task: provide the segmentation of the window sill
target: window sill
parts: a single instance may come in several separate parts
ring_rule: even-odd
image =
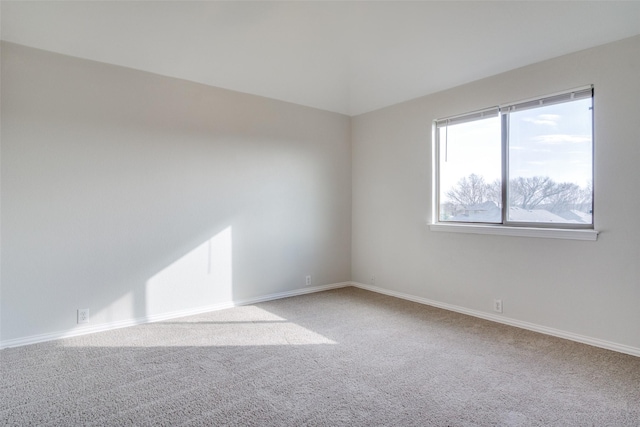
[[[429,223],[430,231],[441,232],[452,232],[457,233],[480,234],[499,235],[523,237],[549,238],[560,239],[577,240],[596,241],[599,232],[595,230],[575,229],[532,228],[530,227],[513,227],[494,225],[449,224],[439,223]]]

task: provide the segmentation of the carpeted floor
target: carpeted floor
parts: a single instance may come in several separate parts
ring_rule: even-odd
[[[0,425],[101,425],[376,426],[640,426],[640,359],[357,289],[346,288],[73,338],[0,351]]]

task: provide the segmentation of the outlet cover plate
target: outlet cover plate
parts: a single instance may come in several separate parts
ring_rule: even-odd
[[[494,299],[494,311],[500,313],[504,312],[503,311],[503,304],[501,299]]]
[[[77,312],[77,323],[80,324],[85,323],[89,323],[89,309],[78,309]]]

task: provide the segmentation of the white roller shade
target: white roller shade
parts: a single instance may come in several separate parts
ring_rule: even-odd
[[[436,120],[436,127],[439,128],[474,121],[493,117],[497,117],[500,111],[498,107],[493,107],[488,109],[457,116]]]
[[[543,98],[502,106],[500,108],[500,112],[503,114],[518,111],[567,102],[575,100],[589,98],[593,97],[593,86],[589,86],[587,87],[568,92],[550,96]]]

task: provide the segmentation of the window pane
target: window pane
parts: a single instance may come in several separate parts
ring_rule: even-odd
[[[507,220],[516,222],[574,224],[592,224],[592,98],[579,100],[516,112],[508,114],[509,125],[508,138],[508,201]]]
[[[439,160],[439,221],[495,223],[502,223],[501,204],[501,150],[500,121],[499,116],[438,128]]]

